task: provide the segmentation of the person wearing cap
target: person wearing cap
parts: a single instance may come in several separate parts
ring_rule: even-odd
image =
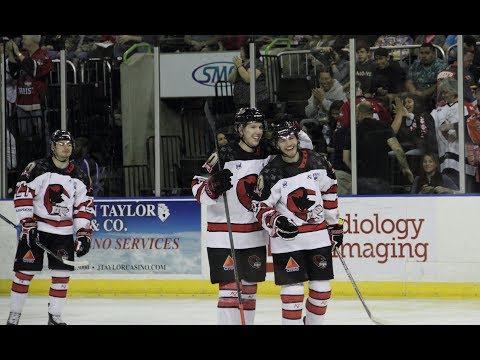
[[[266,280],[266,268],[268,235],[257,221],[251,209],[252,201],[256,196],[254,190],[259,172],[275,155],[270,143],[263,139],[266,128],[265,115],[256,108],[240,108],[234,116],[234,126],[237,138],[218,148],[207,160],[198,173],[192,178],[192,193],[199,203],[207,207],[207,223],[205,235],[210,272],[210,280],[212,284],[218,284],[217,325],[254,325],[256,305],[257,284]],[[273,230],[288,236],[289,223],[280,221],[271,223]],[[306,134],[302,131],[300,136],[304,147],[312,148],[312,143]],[[241,293],[239,297],[237,279],[241,284]],[[227,218],[226,203],[229,209]],[[235,257],[238,263],[233,263]],[[238,279],[235,273],[238,269]],[[234,255],[232,253],[232,242]]]
[[[44,250],[37,245],[38,242],[63,258],[73,262],[75,256],[83,256],[89,252],[91,240],[91,221],[95,213],[91,186],[88,178],[70,159],[74,145],[74,139],[68,131],[56,130],[50,138],[52,156],[30,162],[22,173],[16,186],[14,201],[17,218],[21,228],[13,267],[14,273],[10,298],[10,313],[6,325],[18,325],[28,293],[30,284],[34,276],[42,271],[44,260]],[[51,278],[48,300],[48,325],[66,325],[61,317],[66,300],[70,274],[74,268],[47,254]]]
[[[321,325],[324,321],[332,290],[329,282],[333,277],[332,250],[343,243],[343,221],[340,217],[337,193],[337,181],[333,168],[323,155],[307,149],[299,149],[298,129],[289,120],[273,126],[272,145],[280,152],[280,156],[275,157],[259,174],[255,191],[259,195],[259,199],[252,202],[252,209],[258,221],[269,234],[274,268],[275,284],[281,286],[280,294],[281,302],[282,325]],[[287,238],[279,236],[272,225],[280,217],[289,225],[288,231],[295,236]],[[308,296],[305,302],[304,289],[304,282],[308,282]],[[306,316],[302,317],[304,307]]]
[[[374,51],[374,58],[376,66],[373,71],[370,87],[370,89],[366,92],[377,98],[388,96],[390,98],[403,91],[405,77],[405,73],[397,61],[391,61],[388,49],[380,47]]]

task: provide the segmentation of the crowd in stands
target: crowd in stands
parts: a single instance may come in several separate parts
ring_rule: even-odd
[[[255,69],[257,106],[272,119],[276,113],[272,109],[285,109],[273,103],[268,88],[269,69],[264,59],[274,39],[287,39],[280,47],[291,50],[308,50],[307,63],[310,73],[304,74],[312,84],[310,95],[299,113],[293,114],[311,138],[316,151],[324,154],[337,170],[340,193],[351,194],[351,152],[356,150],[359,181],[358,193],[449,193],[460,190],[459,146],[459,121],[465,123],[466,193],[480,193],[480,111],[477,106],[480,96],[480,36],[463,36],[463,100],[465,119],[458,119],[457,35],[410,35],[201,35],[4,35],[0,50],[4,53],[7,114],[7,169],[11,178],[9,187],[28,160],[49,155],[49,131],[59,126],[47,118],[49,79],[53,68],[52,61],[59,58],[59,51],[64,49],[68,60],[77,63],[94,58],[111,59],[112,75],[113,113],[119,113],[119,67],[127,50],[134,44],[142,44],[141,52],[157,46],[161,52],[179,53],[186,52],[238,51],[239,55],[232,58],[233,69],[226,80],[233,84],[233,100],[235,108],[249,106],[250,73]],[[73,132],[79,138],[76,159],[96,182],[96,196],[105,196],[103,183],[105,160],[87,154],[94,144],[90,138],[104,133]],[[348,43],[352,36],[356,41],[355,83],[357,118],[357,148],[352,150],[350,143],[350,57]],[[256,43],[255,65],[249,62],[249,41]],[[217,133],[219,145],[230,139],[231,134],[227,130]],[[114,126],[117,132],[121,122]]]

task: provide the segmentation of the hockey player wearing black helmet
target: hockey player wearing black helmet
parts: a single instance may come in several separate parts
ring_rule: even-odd
[[[281,154],[267,164],[259,174],[255,191],[260,199],[252,201],[252,209],[258,221],[271,236],[270,245],[273,259],[275,283],[281,286],[280,296],[282,303],[282,325],[319,325],[323,323],[331,293],[330,281],[333,277],[332,250],[343,243],[343,221],[339,216],[336,178],[333,169],[324,156],[310,150],[299,148],[298,128],[289,120],[272,126],[272,143]],[[273,219],[282,217],[290,220],[289,231],[297,233],[294,241],[285,241],[285,237],[277,237],[270,224]],[[304,284],[308,280],[309,293],[305,304],[306,316],[302,318],[304,303]],[[288,228],[286,223],[283,228]]]
[[[68,131],[58,130],[50,136],[52,156],[47,158],[35,160],[28,164],[17,182],[14,200],[17,218],[21,228],[13,267],[14,275],[11,290],[10,314],[6,325],[18,325],[32,278],[43,270],[44,250],[36,244],[37,241],[50,250],[68,260],[73,262],[75,254],[80,257],[89,252],[91,240],[91,221],[94,215],[93,197],[89,179],[70,159],[74,145],[73,138]],[[66,325],[61,316],[66,300],[70,273],[74,268],[48,254],[48,267],[51,271],[51,282],[48,303],[48,325]]]
[[[218,148],[218,153],[213,153],[192,180],[192,191],[198,202],[207,206],[207,223],[206,240],[210,271],[211,284],[218,284],[219,288],[217,319],[217,324],[241,324],[241,314],[230,244],[229,227],[225,210],[224,196],[228,202],[231,228],[239,278],[241,282],[241,296],[246,324],[254,324],[256,304],[257,283],[265,281],[267,252],[268,234],[257,221],[251,209],[252,201],[255,197],[254,190],[259,172],[273,156],[271,152],[272,148],[267,140],[263,140],[266,124],[264,114],[256,108],[240,108],[234,116],[234,125],[238,138]],[[284,222],[271,222],[274,231],[281,233]],[[312,145],[305,133],[305,138],[305,147]],[[283,232],[287,237],[294,233]]]

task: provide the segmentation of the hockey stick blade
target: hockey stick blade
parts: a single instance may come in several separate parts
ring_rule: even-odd
[[[382,320],[378,318],[373,316],[366,303],[351,273],[347,266],[345,261],[342,256],[338,247],[335,247],[335,251],[341,262],[353,287],[367,314],[372,322],[377,325],[392,325],[392,324],[382,319]]]
[[[71,261],[63,258],[54,253],[49,249],[39,242],[38,236],[35,241],[36,245],[48,253],[56,259],[61,262],[67,265],[74,266],[74,267],[87,266],[89,265],[89,262],[85,260],[77,261]]]

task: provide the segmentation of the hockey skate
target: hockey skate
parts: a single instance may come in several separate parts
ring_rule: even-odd
[[[6,325],[18,325],[21,314],[22,313],[10,312],[9,315],[9,317],[7,321]]]
[[[68,325],[62,320],[60,315],[53,315],[49,313],[48,316],[48,325]]]

